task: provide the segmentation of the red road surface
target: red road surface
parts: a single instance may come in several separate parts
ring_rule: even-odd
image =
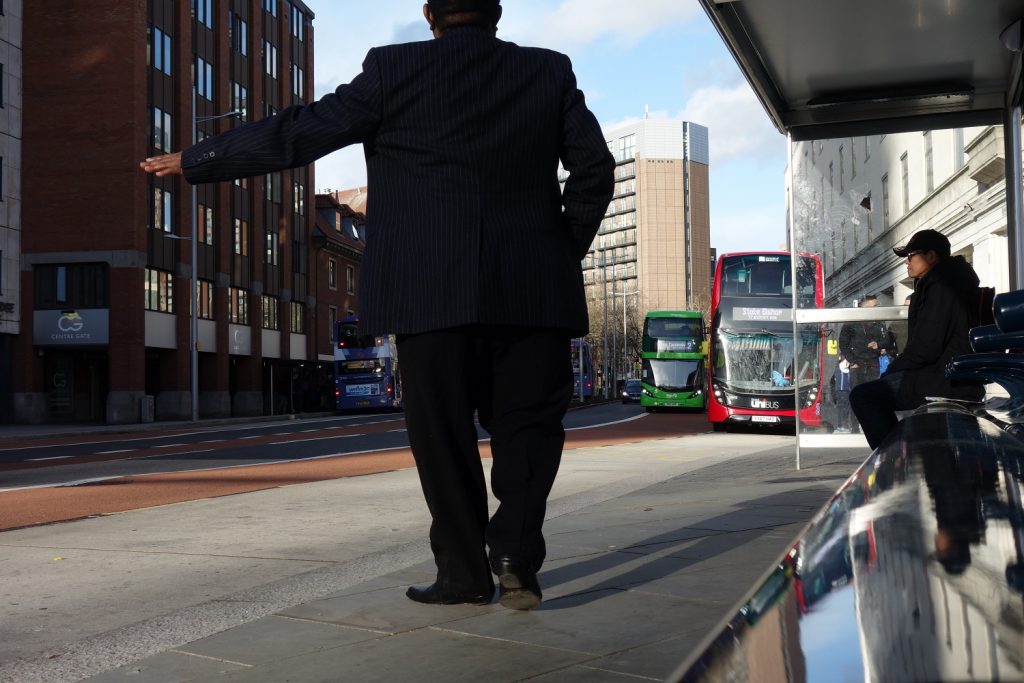
[[[72,520],[86,517],[292,485],[383,472],[414,467],[411,451],[407,448],[372,453],[345,455],[311,460],[211,470],[125,477],[68,487],[28,489],[0,493],[0,530]],[[566,433],[566,449],[636,442],[706,432],[708,428],[705,415],[693,414],[652,414],[635,420],[607,426],[574,430]],[[395,428],[395,421],[380,424],[324,430],[342,435],[347,431],[364,433]],[[293,439],[294,435],[245,440],[248,445]],[[481,457],[490,457],[489,443],[480,443]],[[238,446],[238,440],[218,442],[216,448]],[[21,470],[31,466],[55,466],[50,462],[17,465]],[[58,463],[67,464],[81,459],[66,459]],[[140,450],[131,454],[138,458]],[[88,459],[95,463],[95,455]]]

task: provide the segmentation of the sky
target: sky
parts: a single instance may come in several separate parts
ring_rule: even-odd
[[[708,127],[710,146],[710,198],[711,244],[720,254],[732,251],[779,248],[785,241],[784,177],[786,158],[786,138],[776,131],[706,15],[695,0],[505,0],[497,37],[520,44],[554,49],[571,57],[579,86],[602,127],[608,128],[643,117],[646,108],[650,117],[679,117]],[[314,14],[315,96],[319,97],[352,80],[360,71],[364,56],[372,46],[432,39],[417,0],[304,0]],[[366,175],[361,146],[353,146],[325,157],[316,163],[316,190],[321,192],[365,185]]]

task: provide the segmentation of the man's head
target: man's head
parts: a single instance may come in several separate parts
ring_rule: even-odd
[[[916,231],[905,246],[893,248],[893,252],[898,256],[906,259],[908,275],[913,278],[920,278],[937,264],[949,257],[951,248],[949,240],[938,231],[930,229]]]
[[[869,294],[864,296],[860,304],[860,307],[874,307],[878,305],[877,296],[873,294]]]
[[[496,27],[502,13],[500,0],[427,0],[423,7],[423,12],[429,26],[435,37],[439,37],[446,29],[458,26],[477,26],[496,31]]]

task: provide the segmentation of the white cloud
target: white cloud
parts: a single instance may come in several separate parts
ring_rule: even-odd
[[[695,91],[680,114],[683,119],[709,127],[710,157],[713,166],[739,158],[785,158],[786,140],[773,126],[763,108],[746,82],[742,81],[730,86],[706,86]]]
[[[627,3],[617,0],[564,0],[554,8],[547,8],[538,4],[518,0],[514,6],[510,3],[505,7],[504,16],[499,28],[503,35],[523,44],[543,46],[564,51],[591,43],[606,37],[621,45],[634,45],[649,33],[673,23],[687,21],[699,12],[696,0],[631,0]]]

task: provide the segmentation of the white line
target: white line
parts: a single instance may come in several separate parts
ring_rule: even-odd
[[[408,430],[404,429],[394,429],[392,430],[388,430],[388,433],[402,432],[406,432]]]
[[[113,450],[97,452],[92,455],[97,455],[114,454],[119,453],[130,452],[138,449],[120,449],[118,450]]]
[[[568,428],[564,431],[571,431],[601,427],[606,426],[623,423],[647,417],[647,413],[640,413],[642,414],[619,420],[578,427]]]
[[[224,439],[212,439],[210,440],[205,440],[198,443],[216,443],[224,441]]]
[[[29,459],[24,462],[35,462],[53,460],[69,458],[74,456],[70,456],[64,455],[66,456],[56,456],[40,458]]]
[[[240,440],[245,440],[252,439],[261,438],[262,435],[251,435],[249,436],[241,437]]]
[[[153,446],[153,448],[168,448],[186,446],[186,443],[173,443],[171,444],[164,444]]]
[[[365,436],[367,434],[361,433],[356,434],[340,435],[291,440],[274,442],[266,445],[271,446],[296,443],[322,440],[337,439]]]

